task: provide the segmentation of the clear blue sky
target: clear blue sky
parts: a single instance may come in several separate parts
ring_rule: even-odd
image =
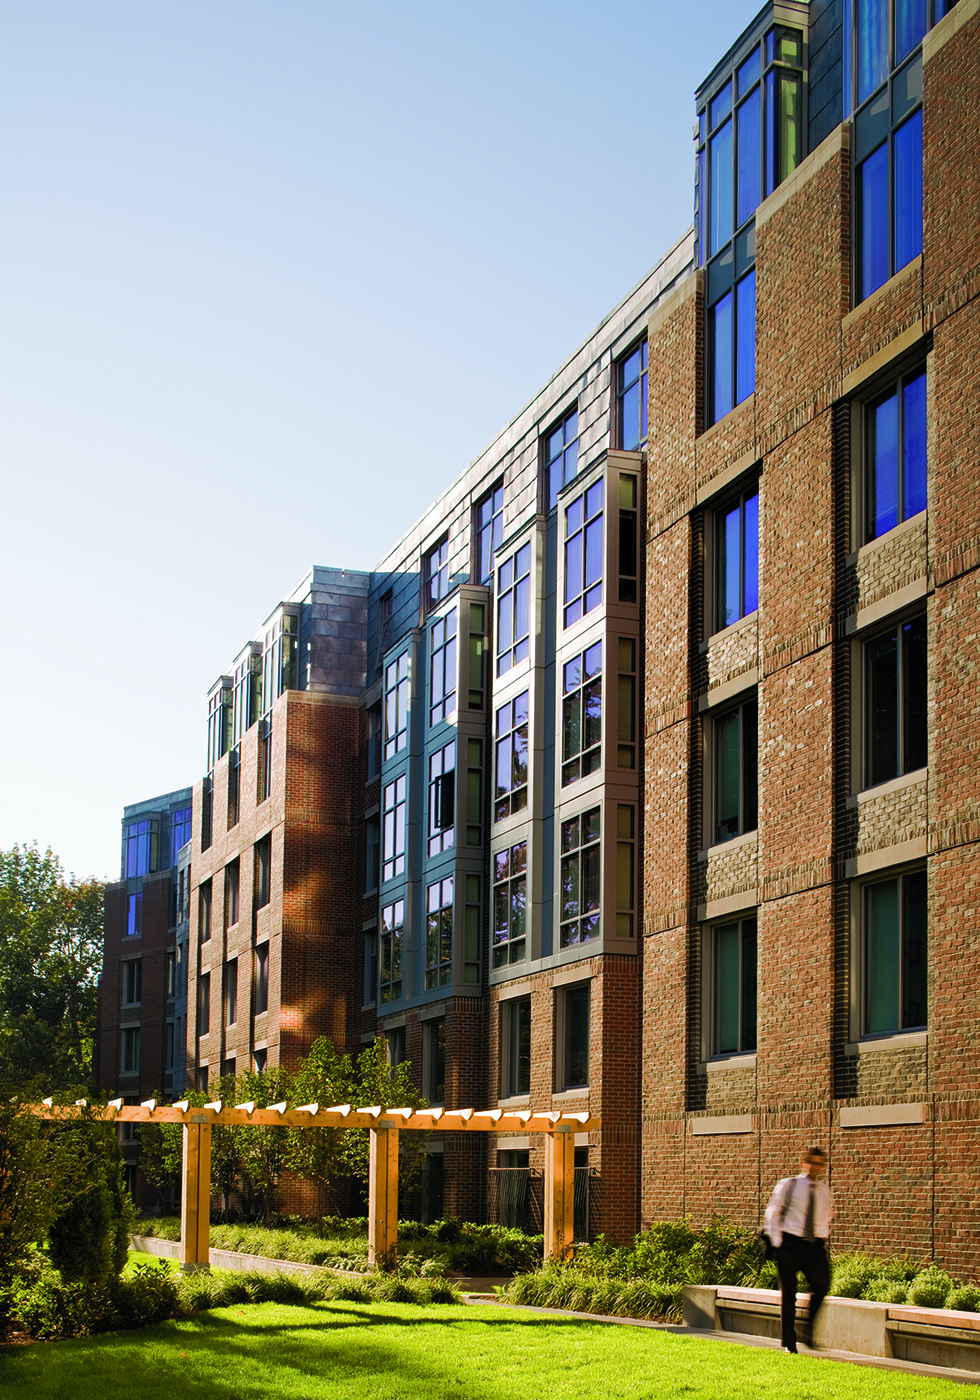
[[[413,3],[257,0],[0,0],[0,589],[6,633],[0,702],[0,847],[35,838],[78,874],[117,877],[121,806],[192,782],[205,768],[206,689],[311,563],[370,568],[692,221],[694,89],[759,8],[743,1],[417,0]]]

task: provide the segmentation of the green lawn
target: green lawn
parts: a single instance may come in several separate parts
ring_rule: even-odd
[[[866,1397],[927,1397],[948,1400],[964,1395],[956,1383],[662,1333],[652,1329],[590,1323],[496,1307],[429,1307],[389,1304],[324,1303],[304,1308],[268,1304],[226,1308],[148,1329],[7,1350],[0,1354],[0,1394],[39,1400],[110,1400],[127,1394],[138,1400],[177,1400],[200,1396],[215,1400],[323,1400],[485,1400],[642,1397],[716,1397],[720,1400],[862,1400]]]

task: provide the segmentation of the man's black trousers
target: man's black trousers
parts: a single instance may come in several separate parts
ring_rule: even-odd
[[[798,1272],[803,1274],[810,1286],[810,1301],[809,1318],[811,1325],[829,1290],[830,1274],[825,1241],[817,1239],[811,1243],[800,1237],[784,1233],[777,1254],[777,1264],[782,1298],[781,1315],[782,1345],[796,1351],[796,1301]]]

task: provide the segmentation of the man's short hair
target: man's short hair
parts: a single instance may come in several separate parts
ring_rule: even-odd
[[[816,1160],[822,1161],[826,1160],[826,1155],[820,1147],[813,1146],[807,1149],[803,1155],[803,1159],[806,1163],[811,1164]]]

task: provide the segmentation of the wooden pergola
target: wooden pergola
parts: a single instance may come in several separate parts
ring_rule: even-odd
[[[163,1106],[151,1099],[137,1106],[127,1106],[117,1097],[103,1110],[80,1099],[74,1106],[60,1107],[47,1100],[30,1108],[40,1116],[51,1119],[76,1118],[84,1112],[103,1121],[183,1125],[183,1159],[181,1205],[181,1262],[184,1272],[209,1269],[211,1127],[218,1125],[369,1130],[370,1140],[368,1227],[370,1264],[387,1270],[396,1266],[399,1131],[405,1129],[495,1133],[536,1133],[545,1137],[544,1257],[558,1259],[568,1256],[573,1242],[575,1132],[599,1130],[601,1119],[586,1112],[575,1113],[431,1108],[427,1109],[306,1105],[290,1108],[286,1102],[260,1109],[254,1102],[226,1106],[221,1100],[197,1107],[186,1100]]]

